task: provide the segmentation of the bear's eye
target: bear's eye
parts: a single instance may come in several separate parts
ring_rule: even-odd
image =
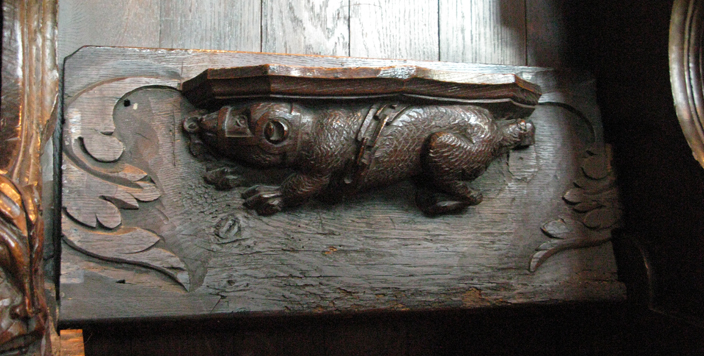
[[[278,144],[285,140],[287,136],[289,131],[288,124],[285,120],[270,120],[266,125],[264,129],[264,135],[266,139],[270,142],[274,144]]]

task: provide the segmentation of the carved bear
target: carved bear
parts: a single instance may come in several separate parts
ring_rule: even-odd
[[[277,187],[254,186],[242,194],[246,206],[255,210],[261,215],[271,215],[287,207],[299,205],[314,197],[333,199],[412,178],[420,188],[416,196],[418,207],[428,215],[454,212],[483,201],[481,193],[468,187],[464,181],[471,181],[481,175],[493,160],[513,148],[533,144],[535,128],[532,123],[522,120],[495,120],[487,109],[470,105],[416,105],[405,103],[348,103],[324,104],[277,101],[265,101],[222,107],[219,111],[184,120],[184,130],[197,142],[201,141],[216,154],[258,167],[288,167],[296,171]]]

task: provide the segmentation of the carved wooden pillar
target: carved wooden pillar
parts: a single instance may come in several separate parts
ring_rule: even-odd
[[[49,342],[44,338],[48,315],[45,298],[42,262],[44,240],[41,197],[42,181],[40,155],[53,130],[58,96],[58,74],[55,51],[57,5],[55,0],[37,1],[7,0],[2,2],[3,19],[2,40],[2,94],[0,128],[0,354],[20,354],[37,355],[50,353]]]
[[[704,88],[702,84],[702,41],[704,33],[704,1],[692,0],[678,0],[673,6],[673,10],[670,29],[670,40],[669,47],[671,82],[676,111],[683,131],[695,158],[704,167],[704,117],[702,117],[702,109],[704,105]]]

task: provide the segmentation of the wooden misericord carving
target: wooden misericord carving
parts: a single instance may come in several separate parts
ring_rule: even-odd
[[[500,84],[500,79],[487,76],[487,83],[453,82],[452,74],[408,66],[381,68],[342,68],[321,70],[316,67],[266,66],[210,70],[183,85],[184,96],[200,102],[235,97],[239,104],[224,106],[216,111],[184,120],[184,130],[190,134],[192,150],[199,157],[205,148],[215,156],[222,156],[263,168],[288,167],[296,171],[277,187],[253,186],[242,193],[244,205],[255,210],[261,215],[271,215],[285,208],[302,204],[315,197],[338,201],[362,191],[413,178],[419,188],[415,201],[424,214],[435,215],[456,212],[482,201],[482,194],[462,182],[476,179],[484,173],[491,162],[511,149],[532,145],[536,128],[522,117],[512,120],[499,120],[487,109],[461,101],[480,102],[497,98],[515,100],[518,107],[504,114],[510,116],[529,115],[541,94],[536,87],[517,78],[512,83]],[[223,169],[206,175],[220,188],[224,188],[222,175],[233,175]],[[278,95],[279,99],[248,102],[246,98],[261,95]],[[245,182],[235,177],[224,180],[241,184]]]
[[[45,297],[42,259],[44,238],[41,195],[42,187],[42,176],[40,157],[43,148],[53,132],[56,106],[58,97],[58,74],[55,55],[56,17],[56,1],[7,1],[2,2],[3,17],[2,74],[2,100],[0,126],[0,354],[47,355],[51,353],[50,344],[46,336],[48,313]]]
[[[618,223],[619,212],[608,146],[604,144],[592,77],[583,73],[524,67],[224,52],[86,47],[69,57],[65,67],[62,218],[63,248],[61,260],[62,319],[70,321],[221,314],[236,312],[345,312],[386,309],[471,308],[524,303],[622,299],[625,289],[616,279],[609,230]],[[443,188],[445,184],[464,187],[462,194]],[[519,135],[506,144],[507,131]]]

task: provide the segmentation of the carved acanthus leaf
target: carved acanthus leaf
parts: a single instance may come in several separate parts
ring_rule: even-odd
[[[553,220],[546,223],[541,227],[542,232],[552,238],[559,239],[567,239],[574,236],[583,236],[586,231],[584,225],[580,222],[576,221],[572,219],[564,218],[558,218],[560,219]]]
[[[145,171],[121,159],[125,150],[115,126],[113,115],[116,105],[130,105],[122,97],[135,90],[148,87],[177,87],[177,79],[140,77],[107,81],[91,87],[73,97],[67,104],[65,115],[66,121],[64,128],[64,154],[62,166],[63,199],[62,230],[64,234],[64,241],[77,250],[100,259],[117,262],[144,266],[165,274],[183,286],[189,288],[189,276],[185,265],[178,256],[163,247],[163,239],[153,232],[123,224],[121,209],[140,209],[140,202],[150,202],[159,198],[161,194],[154,181]]]
[[[163,248],[157,247],[162,238],[152,232],[136,227],[122,227],[113,231],[104,231],[87,229],[72,221],[67,215],[62,214],[62,229],[65,241],[72,247],[86,254],[102,259],[117,262],[135,264],[154,269],[167,275],[180,284],[187,290],[190,286],[189,277],[185,264],[173,253]]]
[[[545,242],[537,248],[530,261],[529,269],[532,273],[551,256],[561,251],[601,245],[611,239],[611,229],[617,226],[620,222],[622,213],[618,198],[618,191],[615,183],[616,179],[611,164],[612,156],[610,146],[606,145],[601,149],[593,145],[585,151],[581,167],[581,175],[574,182],[574,187],[570,189],[563,195],[563,199],[571,208],[573,212],[572,218],[560,218],[544,223],[541,228],[542,232],[549,237],[557,240]]]
[[[128,178],[124,184],[98,178],[76,167],[73,162],[65,157],[63,167],[64,206],[68,214],[79,222],[91,227],[97,227],[97,222],[108,228],[113,229],[120,225],[122,221],[120,212],[118,208],[127,209],[136,209],[140,207],[138,201],[146,202],[156,200],[161,195],[153,182],[138,179],[147,179],[146,174],[134,166],[127,166],[126,172],[115,176],[114,178]],[[131,186],[126,185],[131,182]]]

